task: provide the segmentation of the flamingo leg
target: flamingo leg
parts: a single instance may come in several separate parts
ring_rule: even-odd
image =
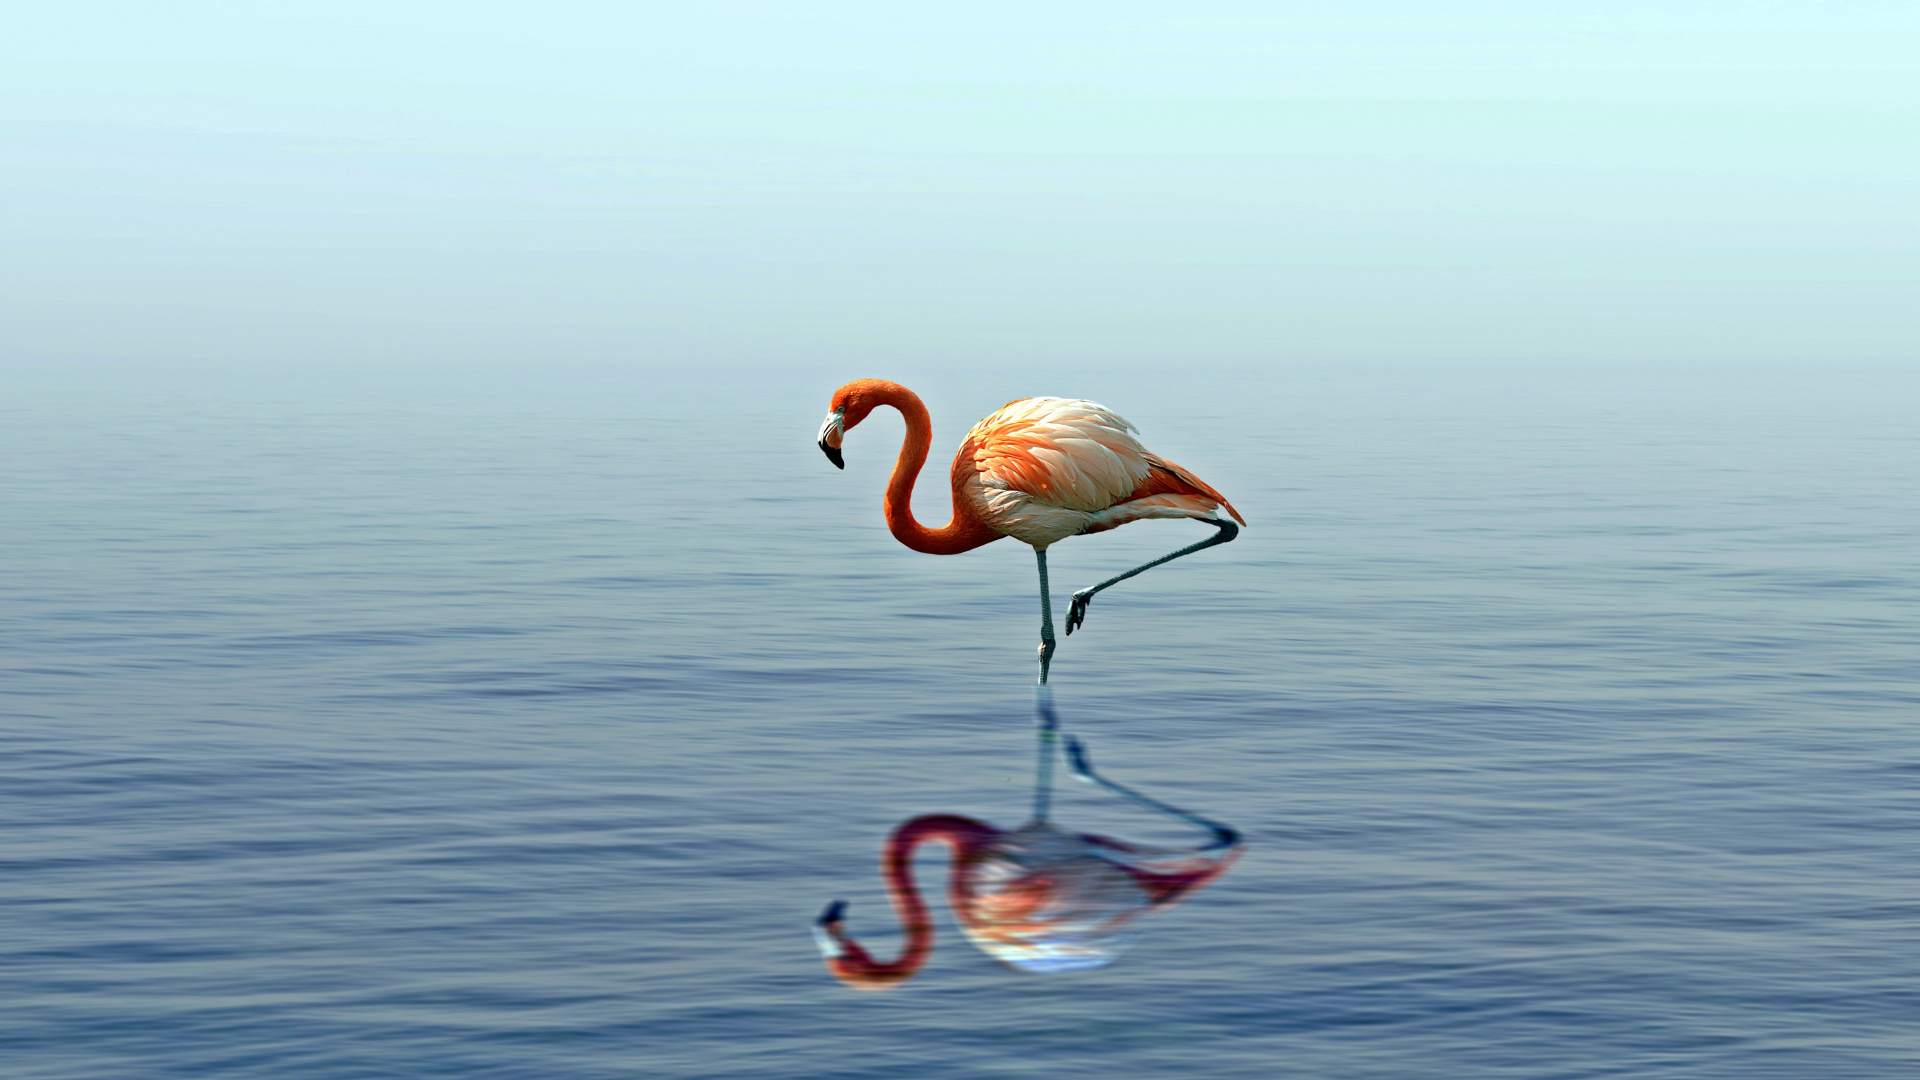
[[[1039,681],[1035,688],[1035,716],[1038,745],[1034,799],[1034,821],[1045,821],[1050,809],[1051,784],[1058,725],[1052,702],[1051,689],[1047,684],[1050,661],[1056,646],[1053,625],[1045,548],[1036,548],[1042,616]]]
[[[1206,830],[1213,834],[1215,840],[1198,850],[1203,852],[1233,847],[1241,841],[1238,832],[1232,828],[1161,802],[1101,776],[1094,771],[1084,745],[1077,737],[1067,736],[1066,745],[1070,766],[1078,778],[1098,785],[1152,810]]]
[[[1056,647],[1050,596],[1046,552],[1045,548],[1036,546],[1042,620],[1041,627],[1041,644],[1039,652],[1039,684],[1046,685],[1051,659]]]
[[[1240,527],[1230,520],[1211,518],[1195,518],[1220,530],[1214,536],[1141,565],[1098,584],[1074,593],[1066,621],[1066,634],[1070,635],[1083,624],[1092,597],[1111,586],[1162,564],[1207,548],[1229,542],[1237,536]],[[1042,553],[1043,563],[1043,596],[1044,592],[1044,553]]]

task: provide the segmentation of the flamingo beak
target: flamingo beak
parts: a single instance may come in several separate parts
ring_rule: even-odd
[[[828,415],[820,430],[817,443],[830,462],[840,469],[844,469],[844,461],[841,449],[844,433],[842,425],[844,413],[840,410],[836,410]]]

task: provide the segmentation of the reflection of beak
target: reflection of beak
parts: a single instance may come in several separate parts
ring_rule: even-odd
[[[828,415],[820,430],[818,444],[828,459],[838,468],[844,469],[844,461],[841,449],[844,432],[842,428],[843,412],[836,410]]]
[[[827,959],[837,959],[845,955],[846,951],[838,937],[839,925],[842,921],[847,904],[845,900],[836,900],[829,906],[816,923],[813,929],[816,944]]]

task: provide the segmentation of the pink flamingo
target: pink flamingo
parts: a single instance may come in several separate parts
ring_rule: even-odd
[[[943,842],[952,849],[949,900],[964,933],[978,947],[1011,968],[1041,972],[1083,970],[1108,964],[1136,938],[1135,922],[1142,914],[1176,905],[1227,869],[1243,850],[1236,831],[1159,802],[1098,776],[1093,770],[1082,743],[1069,736],[1066,747],[1075,774],[1155,810],[1209,830],[1213,841],[1193,851],[1149,850],[1096,835],[1066,833],[1045,820],[1045,769],[1040,776],[1035,819],[1008,833],[971,818],[942,814],[914,818],[895,829],[883,853],[883,871],[906,938],[899,956],[890,962],[878,961],[844,931],[845,901],[830,904],[814,930],[830,972],[857,990],[885,990],[914,976],[931,954],[934,934],[930,913],[914,885],[911,862],[916,847],[926,842]],[[1042,711],[1052,713],[1043,696]]]
[[[1043,397],[1014,401],[975,425],[964,438],[952,466],[953,513],[948,524],[935,530],[918,523],[911,511],[911,492],[931,448],[931,419],[920,397],[897,383],[870,379],[851,382],[834,391],[830,412],[819,433],[819,445],[836,467],[845,468],[841,450],[845,434],[881,405],[892,406],[905,417],[906,435],[885,495],[884,514],[892,534],[910,549],[933,554],[958,554],[1009,535],[1035,547],[1043,617],[1039,681],[1044,685],[1055,646],[1046,556],[1049,545],[1074,535],[1099,532],[1147,518],[1193,518],[1216,528],[1216,535],[1074,593],[1066,622],[1067,635],[1083,624],[1093,595],[1157,565],[1234,539],[1245,521],[1223,496],[1183,468],[1147,452],[1133,435],[1134,426],[1101,405],[1083,400]],[[1216,516],[1223,506],[1234,521]]]
[[[858,989],[884,989],[913,976],[932,951],[933,925],[911,877],[911,856],[920,844],[938,841],[953,849],[949,899],[964,932],[978,947],[1010,966],[1039,972],[1103,966],[1131,942],[1139,915],[1176,904],[1227,869],[1242,851],[1237,832],[1097,776],[1078,739],[1067,739],[1068,757],[1078,777],[1212,833],[1212,842],[1191,851],[1148,850],[1097,835],[1066,833],[1047,821],[1057,726],[1047,679],[1055,646],[1046,553],[1055,541],[1148,518],[1193,518],[1216,528],[1215,535],[1073,594],[1066,633],[1083,625],[1093,595],[1155,566],[1235,538],[1244,520],[1225,498],[1185,469],[1147,452],[1133,436],[1133,425],[1095,402],[1038,397],[1010,403],[970,429],[952,466],[953,510],[949,524],[933,530],[914,520],[909,500],[932,443],[929,414],[917,394],[884,380],[857,380],[836,390],[818,444],[834,466],[844,468],[843,436],[881,405],[893,406],[906,418],[906,436],[885,495],[884,515],[894,536],[914,551],[955,555],[1009,535],[1035,547],[1042,613],[1039,684],[1036,689],[1039,753],[1032,820],[1011,832],[957,815],[930,815],[908,821],[893,831],[882,864],[907,941],[892,962],[879,962],[843,931],[844,901],[830,904],[815,930],[832,973]],[[1217,517],[1223,507],[1234,520]]]

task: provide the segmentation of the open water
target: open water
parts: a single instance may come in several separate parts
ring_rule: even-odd
[[[1847,1080],[1920,1076],[1920,379],[1902,367],[1654,368],[844,369],[783,371],[17,367],[0,374],[0,1066],[12,1080],[819,1078],[1101,1077]],[[937,811],[1017,825],[1027,805],[1036,598],[1030,550],[1010,540],[952,559],[912,554],[887,536],[878,506],[901,426],[887,413],[852,433],[842,474],[812,444],[833,387],[872,374],[920,389],[938,429],[921,516],[942,521],[944,457],[970,422],[1011,398],[1047,393],[1100,399],[1137,423],[1147,444],[1226,491],[1253,524],[1240,538],[1106,592],[1054,665],[1061,714],[1111,776],[1244,830],[1249,854],[1197,899],[1146,921],[1142,942],[1110,968],[1051,977],[1009,971],[966,944],[942,914],[940,947],[919,979],[887,995],[854,995],[825,973],[808,928],[827,900],[850,901],[849,928],[885,955],[894,939],[876,854],[894,823]],[[1205,534],[1192,524],[1154,522],[1060,544],[1051,561],[1060,595]],[[1148,841],[1181,838],[1090,788],[1063,788],[1062,823]]]

